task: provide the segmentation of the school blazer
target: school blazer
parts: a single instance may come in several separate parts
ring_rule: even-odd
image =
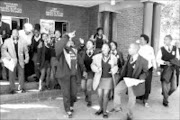
[[[66,77],[70,77],[71,69],[71,60],[69,54],[68,55],[65,49],[64,49],[69,39],[69,36],[68,35],[64,35],[60,41],[59,41],[55,44],[55,48],[56,56],[58,61],[56,74],[55,77],[59,79],[62,79]],[[84,69],[83,62],[79,54],[78,54],[76,49],[72,49],[76,52],[74,53],[77,53],[77,65],[78,63],[77,68],[77,77],[79,80],[80,76],[80,70],[79,70],[81,66],[81,69]]]
[[[14,42],[12,38],[9,38],[5,40],[1,50],[2,50],[1,52],[2,56],[2,60],[3,58],[8,59],[13,59],[17,65],[17,58],[15,50]],[[18,60],[20,61],[18,61],[21,67],[24,68],[24,65],[29,62],[29,55],[27,46],[23,40],[24,39],[19,38],[18,43]],[[25,55],[25,59],[24,57]]]
[[[148,75],[148,61],[141,56],[139,55],[136,61],[134,70],[133,71],[132,78],[146,80],[146,79]],[[138,96],[144,95],[145,91],[145,82],[142,83],[136,86],[133,86],[133,90],[135,95]],[[128,56],[128,58],[124,65],[120,75],[119,83],[122,79],[123,81],[123,77],[126,77],[128,69],[127,66],[130,60],[130,56]]]
[[[92,70],[95,74],[93,80],[93,89],[96,90],[98,88],[102,74],[102,53],[100,53],[98,54],[94,56],[93,55],[93,59],[92,57],[93,61],[91,65],[91,68]],[[115,72],[116,74],[118,70],[117,62],[117,58],[113,55],[111,53],[110,61],[109,59],[109,63],[111,66],[111,70],[113,71],[112,75],[114,76]],[[101,71],[98,70],[100,67]]]

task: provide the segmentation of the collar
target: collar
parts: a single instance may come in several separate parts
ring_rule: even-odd
[[[36,42],[39,41],[40,37],[41,39],[41,35],[37,36],[39,37],[34,36],[34,38]]]
[[[113,55],[117,55],[117,50],[111,50],[111,52]]]
[[[136,54],[132,56],[133,60],[132,63],[136,61],[138,58],[139,54]]]

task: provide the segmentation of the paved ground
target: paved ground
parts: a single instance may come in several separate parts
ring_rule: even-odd
[[[55,98],[57,99],[36,102],[32,103],[7,104],[0,105],[1,109],[0,110],[0,115],[1,119],[50,119],[48,120],[57,119],[66,119],[64,116],[64,111],[62,102],[62,98]],[[177,90],[170,98],[170,103],[168,108],[165,108],[162,104],[162,100],[160,83],[158,79],[159,78],[154,77],[152,87],[152,93],[151,93],[149,102],[151,107],[149,108],[145,108],[140,101],[137,101],[136,105],[134,109],[135,119],[140,120],[153,120],[151,119],[162,120],[166,119],[169,120],[179,120],[180,118],[180,110],[179,100],[180,102],[179,95],[179,87]],[[95,116],[94,114],[98,107],[97,95],[95,93],[93,96],[93,105],[91,108],[87,108],[85,103],[83,94],[79,94],[79,99],[75,105],[75,112],[73,117],[78,120],[83,119],[102,119],[102,116]],[[112,113],[109,115],[109,119],[119,120],[120,119],[124,120],[125,118],[125,112],[120,112],[118,113]],[[123,103],[124,111],[126,111],[125,107],[128,99],[126,95],[124,95],[123,99]],[[109,102],[108,109],[112,109],[112,102],[113,101]]]

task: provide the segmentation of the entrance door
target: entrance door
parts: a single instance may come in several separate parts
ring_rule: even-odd
[[[28,22],[29,22],[29,18],[23,17],[8,16],[2,16],[2,21],[8,23],[10,25],[10,29],[23,29],[23,25]]]
[[[68,22],[64,22],[56,21],[55,24],[55,30],[59,30],[60,31],[62,35],[69,31],[68,29],[69,27],[68,26]]]

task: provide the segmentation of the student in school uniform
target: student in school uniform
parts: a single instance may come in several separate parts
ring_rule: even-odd
[[[176,69],[178,68],[179,70],[179,65],[174,63],[176,62],[174,61],[179,61],[179,49],[177,49],[177,47],[172,45],[172,36],[170,35],[166,35],[164,39],[164,46],[160,48],[160,50],[158,52],[156,60],[157,59],[158,66],[160,66],[161,70],[161,77],[160,77],[162,88],[163,102],[162,102],[165,107],[168,107],[169,103],[169,101],[168,99],[172,93],[176,90],[177,86],[177,81],[179,77],[179,74],[176,73],[180,71]]]
[[[78,66],[83,67],[82,59],[77,53],[77,49],[74,48],[74,43],[72,40],[73,37],[75,37],[75,32],[71,32],[73,33],[65,34],[62,38],[62,39],[55,44],[55,51],[58,62],[56,73],[56,77],[62,89],[63,98],[63,102],[66,114],[68,118],[72,118],[73,116],[74,109],[73,109],[75,101],[78,99],[76,98],[77,94],[77,81],[79,73],[78,72],[80,71]],[[85,71],[82,67],[81,70]]]
[[[124,76],[125,77],[133,78],[141,80],[146,80],[148,73],[148,61],[138,54],[139,49],[139,45],[135,43],[131,43],[128,50],[129,53],[127,61],[125,63],[121,72],[121,75],[117,85],[115,88],[114,97],[114,108],[110,111],[113,112],[117,112],[122,110],[121,101],[121,99],[122,93],[128,91],[128,96],[129,98],[127,108],[128,108],[127,115],[127,120],[132,120],[133,118],[133,108],[136,102],[136,97],[144,95],[145,91],[145,84],[144,82],[136,86],[128,87],[125,82],[124,80]]]
[[[102,47],[102,53],[96,54],[98,55],[93,56],[93,61],[91,65],[91,68],[94,73],[95,71],[95,75],[93,81],[93,89],[96,90],[97,88],[99,102],[100,108],[95,114],[95,115],[99,115],[103,114],[103,118],[108,118],[107,107],[109,99],[109,94],[111,89],[112,90],[114,86],[113,83],[114,75],[117,73],[118,69],[117,63],[117,59],[114,55],[110,53],[110,48],[109,44],[105,43]]]
[[[47,89],[49,87],[50,73],[50,65],[51,51],[49,41],[48,35],[47,33],[43,33],[42,36],[42,40],[38,46],[38,55],[37,64],[41,74],[39,80],[39,91],[41,91],[45,88],[43,88],[43,82],[45,78],[46,80],[46,85]]]
[[[86,46],[86,50],[84,51],[82,55],[83,63],[85,67],[86,71],[83,74],[83,78],[81,82],[81,86],[85,94],[85,101],[87,102],[87,106],[90,107],[92,104],[91,98],[92,90],[92,85],[94,74],[91,68],[92,58],[95,54],[94,49],[94,42],[92,40],[88,40],[90,41],[87,41]]]
[[[95,48],[97,53],[100,53],[103,45],[104,43],[108,43],[109,42],[107,38],[103,33],[103,28],[99,27],[98,29],[97,27],[97,31],[95,35],[92,35],[90,39],[94,41],[95,43]]]
[[[153,69],[155,70],[157,69],[156,60],[154,52],[154,49],[148,44],[149,42],[149,37],[147,35],[143,34],[139,37],[141,38],[140,41],[140,47],[139,54],[143,57],[148,61],[148,66],[149,70],[148,72],[148,76],[145,82],[145,93],[144,95],[139,97],[139,98],[143,100],[143,103],[145,107],[150,107],[148,103],[149,93],[150,95],[151,89],[151,85],[153,73]]]

